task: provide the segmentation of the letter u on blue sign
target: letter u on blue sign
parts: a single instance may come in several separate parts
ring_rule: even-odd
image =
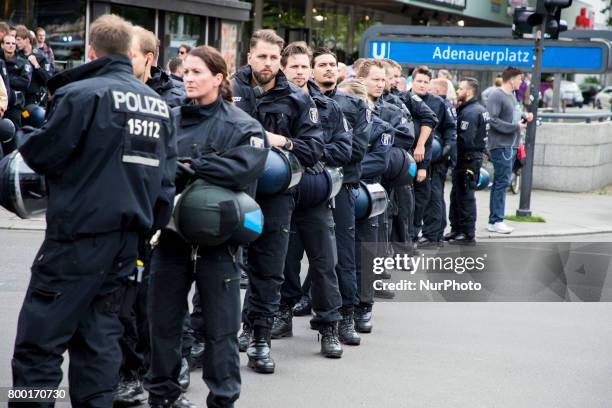
[[[372,45],[372,56],[375,60],[376,59],[388,58],[390,53],[390,43],[386,42],[373,42]]]

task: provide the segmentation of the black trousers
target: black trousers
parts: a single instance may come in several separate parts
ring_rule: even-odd
[[[393,215],[392,221],[391,238],[392,242],[402,243],[411,242],[412,238],[413,220],[415,205],[413,188],[412,184],[394,187],[392,191],[392,203],[396,210]]]
[[[352,193],[353,187],[345,184],[335,198],[335,206],[333,210],[333,216],[336,227],[335,231],[337,254],[337,263],[335,268],[342,300],[342,307],[348,309],[352,309],[357,300],[357,280],[355,256],[355,238],[356,232],[354,212],[355,212],[355,199]]]
[[[259,238],[249,245],[248,252],[248,265],[249,285],[245,297],[242,314],[242,320],[252,326],[257,325],[271,327],[273,322],[274,316],[279,307],[281,296],[280,291],[284,279],[283,274],[288,246],[291,218],[294,208],[294,199],[290,191],[286,193],[274,196],[257,196],[257,201],[260,206],[264,216],[264,226],[263,231]]]
[[[452,177],[452,184],[449,213],[449,219],[451,226],[451,231],[459,233],[463,233],[470,238],[475,237],[475,227],[477,216],[477,209],[475,193],[476,180],[466,172],[467,166],[460,161],[453,170]],[[479,166],[475,174],[479,174]]]
[[[429,201],[431,189],[431,175],[430,168],[428,168],[426,178],[421,182],[417,182],[415,181],[413,186],[414,190],[415,209],[414,213],[412,235],[412,240],[415,241],[418,237],[421,230],[425,210]]]
[[[444,188],[448,167],[447,163],[437,163],[430,166],[431,174],[431,190],[429,202],[425,210],[423,220],[423,229],[422,227],[423,236],[432,241],[442,241],[446,224],[446,205],[444,197]]]
[[[206,346],[203,358],[203,378],[209,390],[207,407],[232,407],[240,393],[240,365],[237,335],[240,324],[240,272],[233,260],[235,249],[227,245],[212,247],[192,247],[171,231],[163,230],[157,249],[153,252],[149,298],[151,353],[150,369],[145,377],[145,387],[149,393],[149,402],[158,402],[165,399],[174,401],[182,394],[178,381],[181,365],[181,342],[183,331],[183,323],[188,310],[188,295],[194,279],[199,292],[204,320],[204,338]]]
[[[299,301],[302,295],[302,289],[300,281],[301,260],[305,251],[308,258],[311,281],[312,308],[314,312],[314,316],[311,321],[314,326],[339,321],[341,317],[338,311],[342,304],[335,268],[333,230],[331,210],[327,202],[317,206],[305,209],[296,209],[293,213],[290,236],[284,271],[285,275],[285,280],[281,288],[281,302],[285,303],[292,307]]]
[[[66,242],[46,238],[38,252],[31,269],[31,278],[19,316],[15,346],[12,362],[13,387],[58,388],[62,377],[61,366],[64,352],[68,349],[70,360],[69,371],[70,397],[73,406],[112,407],[113,394],[118,382],[121,359],[119,340],[123,332],[118,314],[126,280],[136,265],[138,241],[138,233],[115,232],[97,235]],[[52,406],[52,404],[33,403],[29,406]]]
[[[373,297],[374,291],[373,287],[374,277],[371,266],[371,259],[377,251],[378,229],[379,228],[378,217],[373,217],[365,220],[356,221],[355,254],[357,288],[357,300],[356,305],[362,303],[370,305],[374,303]],[[367,248],[363,247],[367,244]]]

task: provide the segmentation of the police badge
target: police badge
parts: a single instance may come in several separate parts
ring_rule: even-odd
[[[467,121],[462,121],[461,124],[461,130],[465,131],[467,130],[469,126],[469,122]]]
[[[310,108],[309,113],[311,121],[316,124],[317,122],[318,124],[318,112],[317,108]]]
[[[381,144],[386,146],[391,144],[391,140],[392,138],[391,134],[385,133],[384,132],[381,136]]]

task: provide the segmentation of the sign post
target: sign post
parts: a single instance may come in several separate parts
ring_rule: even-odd
[[[532,186],[532,182],[537,121],[542,68],[544,26],[546,27],[548,16],[545,14],[541,25],[536,29],[532,71],[531,92],[532,97],[529,110],[533,116],[533,120],[527,124],[525,146],[526,156],[526,162],[521,171],[521,182],[519,208],[515,214],[520,217],[528,217],[532,215],[530,204]]]

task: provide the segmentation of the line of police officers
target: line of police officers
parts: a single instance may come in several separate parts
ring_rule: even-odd
[[[309,324],[321,334],[321,354],[334,359],[342,356],[341,344],[360,345],[360,333],[372,332],[373,276],[361,263],[362,244],[410,243],[439,242],[444,230],[443,195],[440,191],[449,163],[455,163],[450,215],[453,243],[473,243],[476,211],[474,193],[483,156],[487,125],[487,113],[477,101],[478,81],[468,78],[460,83],[458,119],[448,102],[428,92],[429,69],[422,67],[415,70],[413,93],[396,90],[401,67],[392,61],[364,60],[356,73],[357,79],[338,84],[338,60],[332,52],[323,48],[313,54],[304,42],[287,45],[273,30],[259,30],[251,37],[248,65],[238,70],[230,85],[226,66],[219,52],[209,47],[196,47],[185,58],[183,83],[167,76],[157,65],[158,43],[153,33],[108,14],[91,24],[89,63],[56,75],[48,83],[51,99],[45,124],[39,129],[24,127],[18,133],[19,151],[30,168],[46,176],[48,187],[47,232],[32,267],[32,276],[20,315],[12,365],[14,386],[58,387],[61,377],[62,353],[70,352],[70,394],[73,405],[108,407],[114,404],[138,404],[144,400],[140,378],[148,392],[151,407],[193,407],[183,394],[189,383],[182,365],[187,330],[199,331],[205,347],[200,359],[210,407],[231,407],[240,394],[239,350],[246,351],[251,369],[259,373],[274,373],[276,364],[271,355],[271,339],[292,336],[292,310],[302,296],[311,295],[314,315]],[[247,246],[249,284],[242,311],[243,332],[237,337],[240,321],[239,260],[242,247],[231,240],[206,247],[193,243],[169,227],[175,196],[198,181],[254,196],[265,218],[261,235]],[[306,170],[301,185],[275,194],[256,193],[256,186],[271,148],[291,153]],[[362,182],[385,184],[391,204],[381,215],[356,220],[356,199]],[[335,196],[316,201],[320,187],[315,180],[331,166],[343,168],[343,184]],[[412,158],[416,159],[415,183],[396,183],[390,173]],[[189,322],[187,296],[194,281],[198,292],[199,319]],[[310,294],[304,292],[300,282],[300,261],[305,251],[309,259]],[[431,166],[433,136],[442,138],[441,159]]]

